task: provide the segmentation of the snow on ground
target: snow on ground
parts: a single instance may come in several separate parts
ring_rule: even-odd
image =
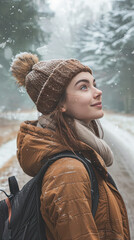
[[[4,118],[10,120],[17,120],[22,122],[26,120],[36,120],[38,117],[40,113],[36,111],[21,112],[17,111],[19,112],[0,112],[0,118]]]
[[[101,119],[100,120],[102,124],[107,131],[108,131],[114,135],[122,145],[122,147],[124,146],[127,151],[128,148],[128,150],[131,155],[132,166],[134,166],[134,116],[130,116],[117,114],[112,113],[112,114],[105,113],[104,117]]]
[[[101,124],[105,132],[105,129],[114,135],[121,143],[122,141],[122,146],[123,146],[127,147],[132,156],[131,160],[133,165],[134,165],[134,148],[133,150],[134,142],[134,116],[130,116],[113,113],[106,113],[105,111],[104,117],[100,119]],[[1,145],[0,150],[0,168],[12,157],[17,154],[16,153],[16,139],[14,139],[5,144]],[[0,113],[0,117],[12,120],[14,119],[22,122],[26,120],[33,120],[38,118],[39,114],[36,110],[31,112],[16,112]]]
[[[5,164],[7,162],[14,156],[16,155],[16,149],[17,151],[16,142],[16,138],[12,140],[11,140],[6,143],[1,145],[0,148],[0,168],[2,168]],[[26,120],[36,120],[38,118],[39,114],[37,111],[21,112],[17,111],[19,112],[1,112],[0,114],[0,118],[4,119],[13,120],[17,120],[21,122],[25,121]],[[11,130],[9,127],[8,131],[6,132],[10,134]]]
[[[14,139],[10,141],[5,144],[1,145],[0,150],[0,168],[4,166],[4,165],[9,159],[15,155],[16,155],[16,139]]]
[[[105,119],[108,121],[113,123],[116,128],[116,129],[120,129],[119,128],[124,130],[130,133],[131,136],[131,133],[134,138],[134,115],[125,115],[121,114],[107,113],[105,111],[104,118],[103,116],[102,120]]]
[[[125,116],[118,114],[109,114],[105,113],[104,117],[101,119],[100,120],[101,123],[103,128],[104,128],[104,135],[105,133],[105,129],[111,134],[116,137],[117,140],[118,138],[118,142],[120,142],[122,146],[122,148],[124,147],[128,151],[131,156],[130,160],[131,162],[131,166],[133,166],[134,168],[134,116]]]

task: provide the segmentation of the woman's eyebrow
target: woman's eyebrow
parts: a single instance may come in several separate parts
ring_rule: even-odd
[[[75,83],[75,86],[81,82],[91,83],[90,82],[88,79],[81,79],[79,80]],[[93,83],[95,83],[95,79],[93,79]]]

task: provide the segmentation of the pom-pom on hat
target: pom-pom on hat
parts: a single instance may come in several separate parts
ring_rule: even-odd
[[[13,75],[16,79],[20,87],[21,86],[25,86],[26,90],[33,101],[36,105],[38,111],[45,115],[49,114],[54,111],[58,104],[66,88],[74,76],[81,72],[88,72],[92,74],[92,70],[89,67],[82,64],[76,59],[71,59],[63,60],[65,59],[58,60],[60,59],[55,59],[47,61],[39,61],[36,55],[29,53],[25,52],[23,53],[17,54],[12,63],[10,69]]]

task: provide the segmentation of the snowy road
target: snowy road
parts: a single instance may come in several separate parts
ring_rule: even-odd
[[[104,131],[104,138],[108,143],[112,149],[114,153],[115,157],[115,159],[118,163],[119,164],[121,169],[123,168],[127,169],[127,170],[133,179],[134,181],[134,134],[132,131],[131,133],[125,129],[118,127],[118,124],[115,125],[115,123],[111,121],[110,123],[108,120],[109,119],[103,118],[101,121]],[[117,164],[116,161],[115,164]],[[131,129],[131,124],[130,127]],[[134,122],[134,119],[133,120]]]
[[[105,121],[101,121],[103,122],[104,136],[105,141],[108,143],[112,150],[114,154],[115,160],[113,164],[110,168],[108,168],[109,173],[112,175],[117,185],[118,189],[122,196],[126,205],[127,210],[128,214],[130,227],[131,231],[131,239],[134,239],[134,187],[134,136],[131,134],[119,128],[117,128],[113,125],[107,122],[107,124],[105,128],[104,127],[106,123]]]
[[[6,162],[8,162],[10,158],[16,155],[16,139],[14,139],[4,144],[0,147],[0,168],[4,166]]]

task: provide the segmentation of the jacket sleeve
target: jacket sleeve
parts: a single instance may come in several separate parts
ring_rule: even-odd
[[[68,158],[64,158],[57,161],[50,166],[45,175],[43,180],[41,200],[41,211],[43,218],[46,223],[47,227],[53,236],[54,240],[90,240],[100,240],[99,236],[95,222],[91,212],[91,190],[90,179],[86,169],[83,164],[79,161],[75,159]]]

